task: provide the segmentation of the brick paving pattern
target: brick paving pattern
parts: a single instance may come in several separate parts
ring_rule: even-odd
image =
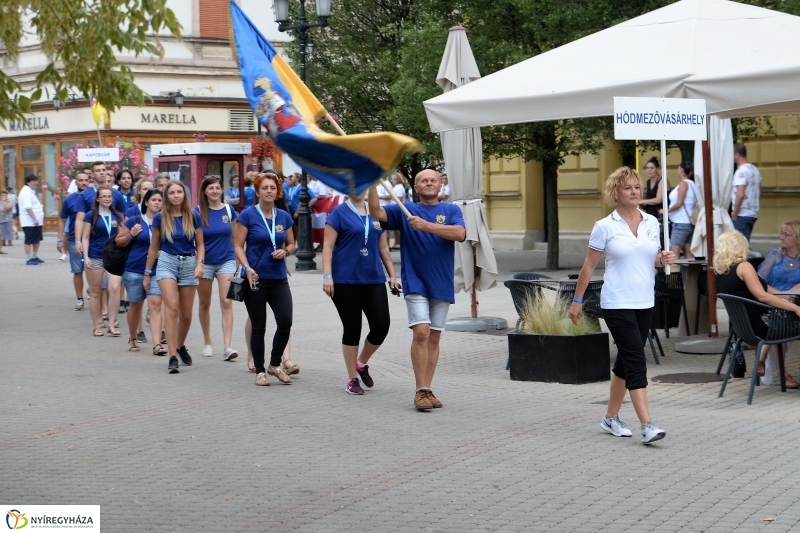
[[[201,358],[202,336],[196,319],[187,344],[196,364],[174,376],[166,373],[167,358],[150,356],[150,342],[138,353],[127,353],[125,315],[120,316],[122,338],[92,338],[88,311],[75,312],[68,264],[58,262],[52,237],[42,247],[43,266],[25,267],[20,240],[0,260],[2,335],[0,375],[0,501],[10,504],[100,504],[104,531],[334,532],[597,531],[711,532],[800,530],[800,463],[795,444],[800,441],[800,391],[780,392],[777,386],[758,387],[752,407],[745,404],[749,380],[732,380],[723,398],[717,398],[719,383],[689,384],[650,383],[649,390],[653,419],[668,432],[666,439],[648,448],[640,443],[632,404],[624,403],[621,416],[635,432],[632,439],[615,438],[599,430],[609,383],[578,386],[510,381],[505,366],[508,342],[504,336],[445,332],[434,388],[445,408],[419,414],[412,408],[413,380],[408,352],[410,341],[403,301],[391,298],[392,330],[369,367],[377,385],[361,398],[344,393],[346,377],[340,350],[340,324],[333,305],[322,292],[319,274],[295,274],[290,281],[294,297],[293,360],[303,368],[291,386],[256,387],[245,363],[244,306],[235,303],[234,345],[242,355],[233,363],[221,362],[218,311],[212,311],[216,356]],[[667,354],[658,367],[649,360],[649,375],[715,371],[718,355],[677,355],[672,339],[662,338]],[[516,320],[508,291],[502,286],[480,295],[481,313]],[[470,299],[462,292],[449,316],[468,316]],[[797,373],[798,357],[790,357],[788,369]]]

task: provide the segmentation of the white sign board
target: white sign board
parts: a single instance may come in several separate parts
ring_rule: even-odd
[[[704,99],[656,98],[614,97],[614,116],[613,114],[615,139],[620,140],[707,140],[707,128],[706,103]]]
[[[97,147],[99,148],[84,148],[78,149],[78,162],[92,162],[99,161],[101,162],[120,161],[120,153],[118,147],[103,148]]]

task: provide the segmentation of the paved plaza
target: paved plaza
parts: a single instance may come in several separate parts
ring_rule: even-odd
[[[43,266],[25,267],[20,240],[0,258],[0,306],[2,310],[0,356],[0,501],[10,504],[100,504],[103,530],[110,532],[369,532],[559,531],[563,532],[800,531],[800,391],[781,392],[777,386],[758,387],[752,406],[746,405],[748,380],[734,380],[720,400],[718,383],[684,385],[650,382],[649,391],[653,419],[668,432],[666,439],[648,448],[640,443],[633,406],[624,403],[621,417],[635,430],[633,439],[615,438],[599,430],[609,383],[578,386],[511,381],[505,368],[508,340],[502,335],[445,332],[434,389],[445,408],[421,413],[413,409],[414,382],[408,353],[411,337],[402,300],[391,298],[392,329],[369,366],[376,386],[360,397],[344,393],[346,375],[340,349],[341,327],[333,305],[322,292],[319,273],[296,273],[290,281],[295,302],[291,358],[303,368],[291,386],[256,387],[245,363],[244,305],[235,303],[234,345],[242,355],[234,362],[222,362],[218,311],[211,312],[217,352],[213,359],[199,356],[204,342],[196,319],[187,344],[196,364],[168,376],[166,358],[152,356],[149,341],[138,354],[127,352],[125,315],[120,316],[122,338],[92,338],[88,311],[76,312],[68,265],[59,261],[52,236],[42,244]],[[649,377],[670,373],[715,371],[718,355],[681,355],[671,350],[675,340],[662,338],[667,354],[658,367],[649,359]],[[501,286],[480,295],[481,313],[517,320],[506,287]],[[503,253],[503,279],[527,263],[540,269],[545,254]],[[469,296],[461,292],[450,317],[469,315]],[[797,376],[799,357],[792,356],[787,367]]]

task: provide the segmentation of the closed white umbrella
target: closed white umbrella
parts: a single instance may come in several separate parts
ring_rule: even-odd
[[[452,202],[461,208],[466,227],[466,241],[455,244],[455,291],[472,292],[472,319],[478,318],[476,290],[487,290],[496,285],[497,265],[488,226],[488,220],[482,198],[483,187],[482,182],[483,157],[480,127],[442,132],[441,139],[444,159],[448,175]],[[481,77],[463,26],[454,26],[450,31],[436,81],[445,93],[454,91]]]

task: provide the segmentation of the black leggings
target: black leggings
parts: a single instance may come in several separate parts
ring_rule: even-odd
[[[249,283],[244,282],[244,302],[252,325],[252,329],[250,341],[254,364],[257,373],[265,372],[264,360],[265,354],[265,339],[267,316],[266,305],[271,308],[275,317],[277,328],[273,341],[271,353],[270,366],[277,366],[281,364],[281,358],[289,340],[293,317],[293,302],[288,280],[259,280],[258,285],[259,291],[250,290]]]
[[[333,301],[343,325],[342,344],[346,346],[359,346],[361,337],[362,319],[362,311],[367,318],[370,330],[366,340],[373,345],[378,346],[382,344],[388,333],[390,325],[387,290],[385,284],[334,284],[334,290]]]
[[[616,376],[625,380],[627,390],[646,388],[647,384],[647,369],[644,345],[651,327],[653,312],[653,308],[647,309],[603,309],[603,317],[610,332],[618,348],[618,354],[612,370]]]

